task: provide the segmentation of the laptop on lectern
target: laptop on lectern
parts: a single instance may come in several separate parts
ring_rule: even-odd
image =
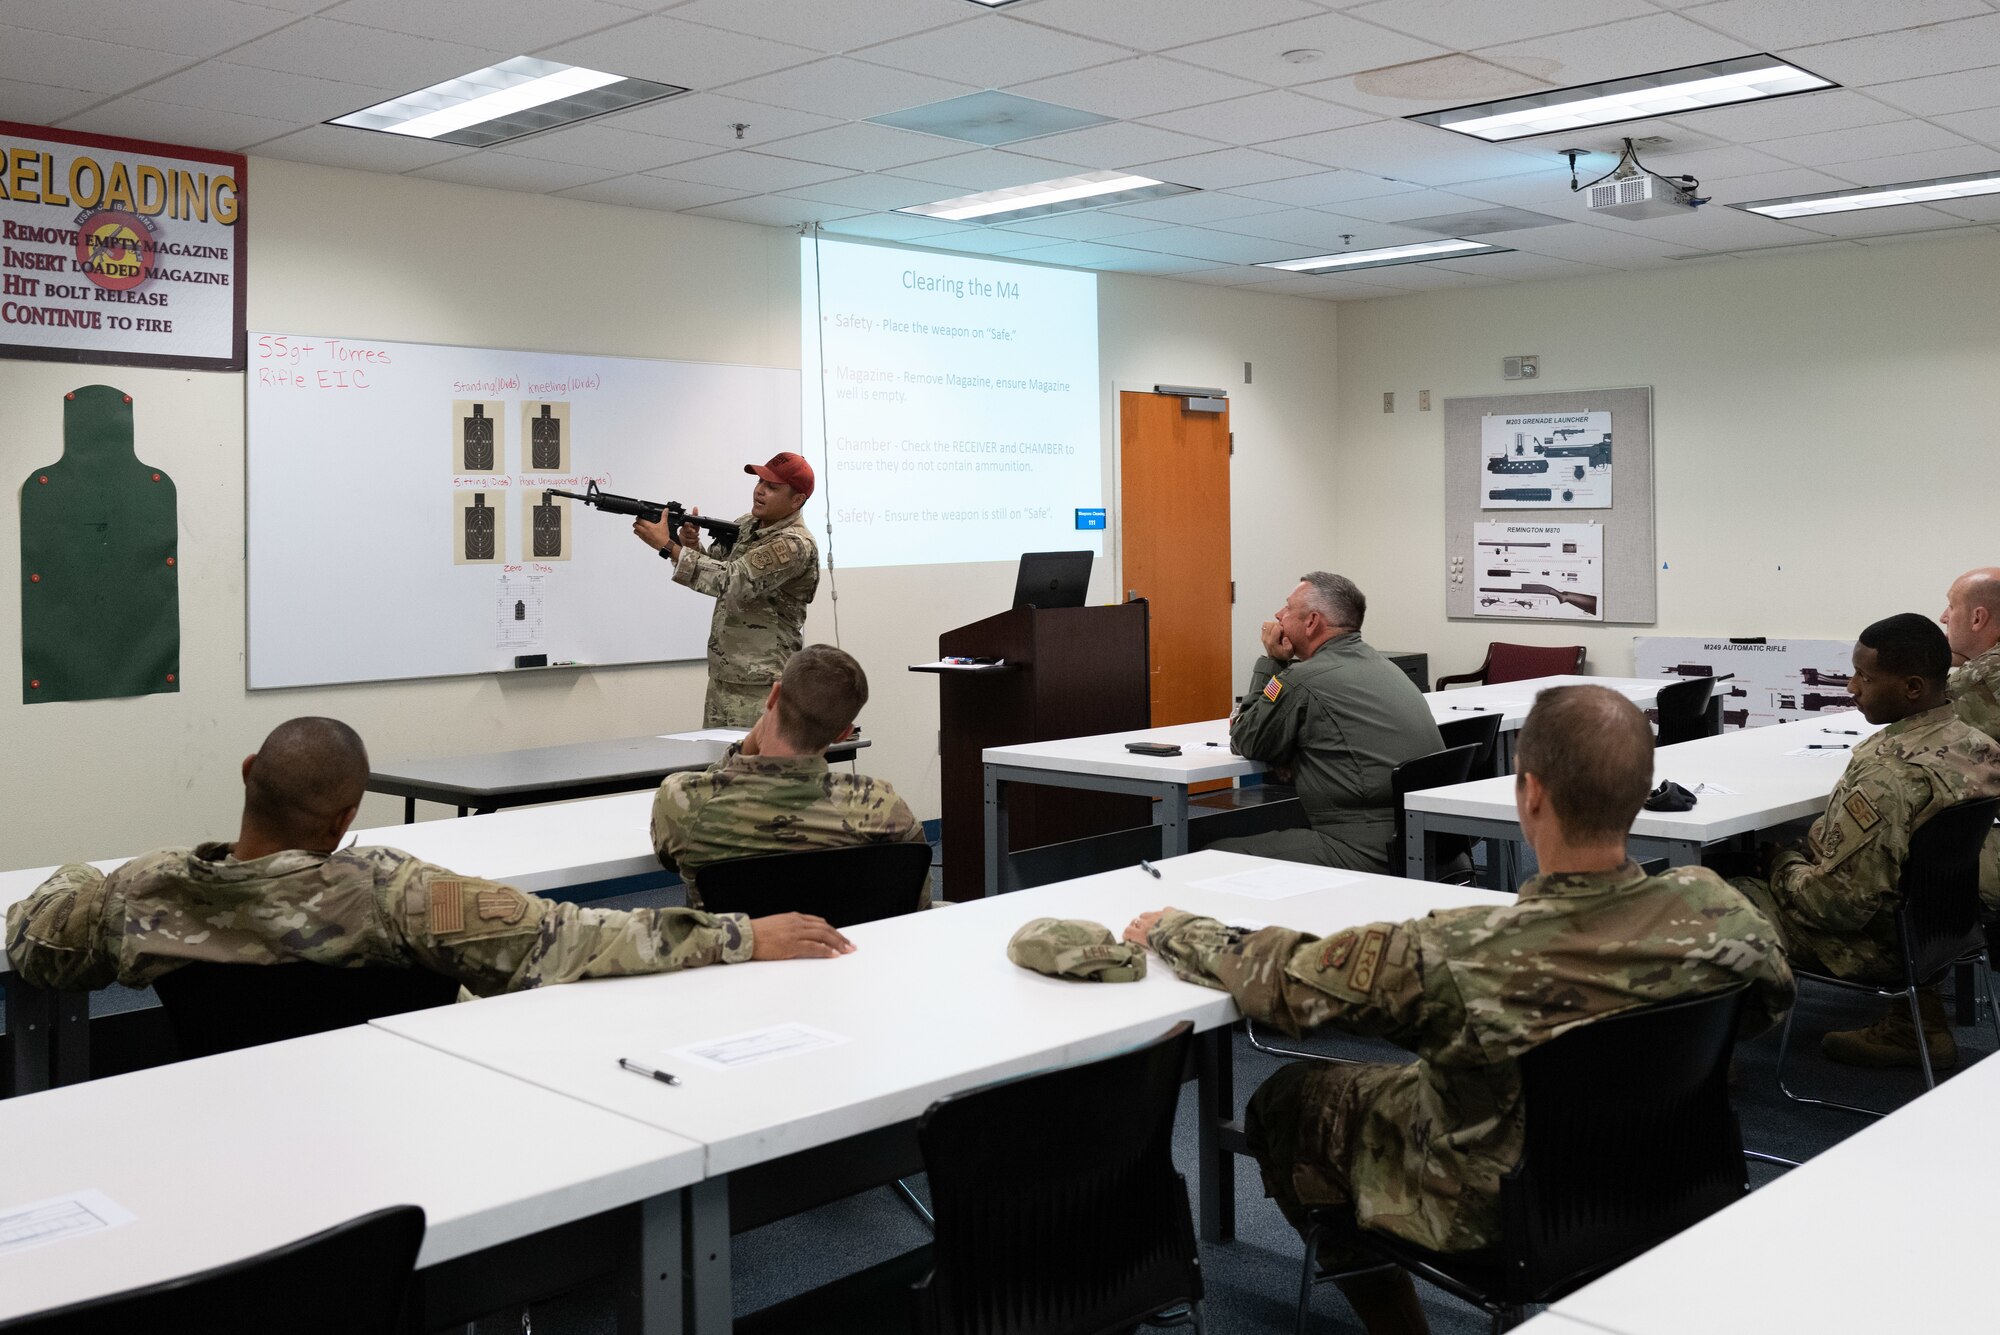
[[[1052,552],[1028,552],[1021,556],[1013,607],[1070,608],[1084,606],[1093,555],[1089,550]]]

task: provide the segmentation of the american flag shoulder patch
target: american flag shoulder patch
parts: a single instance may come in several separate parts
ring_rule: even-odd
[[[1267,700],[1274,702],[1278,699],[1283,689],[1283,683],[1275,677],[1269,680],[1262,693]]]
[[[438,879],[430,885],[429,926],[432,933],[441,934],[463,931],[464,926],[464,882],[454,879]]]

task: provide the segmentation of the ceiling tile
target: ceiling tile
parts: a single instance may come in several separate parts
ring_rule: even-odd
[[[1102,169],[1127,168],[1136,163],[1198,155],[1218,148],[1214,142],[1131,122],[1117,122],[1024,141],[1015,146],[1021,154],[1050,159],[1055,162]]]
[[[419,168],[404,174],[467,185],[520,192],[547,193],[605,179],[612,174],[601,168],[479,152],[430,167]]]
[[[840,53],[963,20],[967,12],[961,0],[846,0],[802,4],[795,0],[694,0],[672,7],[675,18],[812,48],[826,53]]]
[[[1487,47],[1476,52],[1481,57],[1561,87],[1613,79],[1755,53],[1753,48],[1673,14],[1657,14],[1570,32]]]
[[[1801,47],[1786,53],[1806,69],[1849,86],[1862,86],[2000,65],[2000,13],[1824,44]]]
[[[1147,0],[1144,9],[1136,12],[1130,0],[1065,0],[1061,5],[1037,5],[1022,11],[1023,19],[1143,51],[1154,51],[1217,39],[1245,31],[1318,15],[1321,7],[1301,0],[1229,0],[1228,4],[1207,0]]]
[[[827,221],[822,230],[828,234],[857,236],[875,239],[908,242],[921,245],[941,244],[937,239],[973,231],[964,226],[906,214],[888,213],[874,213]]]
[[[1250,198],[1227,192],[1205,191],[1142,202],[1105,211],[1137,218],[1186,225],[1211,223],[1219,220],[1277,211],[1286,206],[1275,202]]]
[[[295,21],[296,15],[258,3],[245,3],[240,0],[176,0],[135,5],[122,0],[9,0],[5,7],[6,22],[19,27],[81,38],[112,39],[123,45],[189,56],[206,57]]]
[[[1086,241],[1072,241],[1050,244],[1044,243],[1022,251],[1009,252],[1013,257],[1034,262],[1095,269],[1114,269],[1144,265],[1157,270],[1187,264],[1185,257],[1171,257]]]
[[[835,118],[707,93],[691,93],[640,107],[605,118],[605,123],[624,129],[709,144],[718,147],[753,147],[838,124]]]
[[[1515,250],[1628,268],[1636,261],[1654,260],[1663,262],[1668,255],[1698,253],[1698,248],[1663,241],[1652,237],[1631,235],[1585,222],[1534,229],[1509,236]]]
[[[1683,113],[1676,118],[1699,128],[1703,132],[1734,142],[1747,143],[1874,124],[1900,119],[1896,111],[1867,95],[1844,89],[1834,89],[1733,106]]]
[[[1446,54],[1448,49],[1338,14],[1321,15],[1174,49],[1175,58],[1281,88]],[[1281,54],[1291,50],[1318,50],[1325,54],[1307,63],[1288,63]]]
[[[1049,160],[1024,156],[1003,150],[977,150],[931,161],[894,171],[889,174],[953,185],[965,192],[978,192],[1034,183],[1067,173],[1052,172]]]
[[[1690,20],[1714,27],[1764,50],[1775,52],[1820,43],[1936,23],[1991,12],[1982,0],[1897,0],[1887,5],[1878,0],[1813,0],[1807,5],[1794,0],[1722,0],[1682,10]]]
[[[746,193],[759,193],[790,189],[838,178],[850,174],[839,168],[802,162],[751,151],[737,151],[670,165],[653,174],[672,179],[739,189]]]
[[[1427,261],[1410,264],[1389,266],[1367,272],[1375,276],[1370,280],[1404,291],[1416,291],[1487,286],[1514,281],[1494,270],[1478,271],[1468,267],[1458,268],[1445,267],[1441,262]]]
[[[529,0],[424,0],[419,5],[405,0],[347,0],[320,11],[318,17],[447,41],[473,39],[481,45],[515,52],[529,52],[634,19],[633,8],[592,0],[565,0],[558,5]]]
[[[1495,100],[1549,90],[1553,84],[1461,52],[1347,76],[1299,85],[1296,91],[1380,116],[1400,117],[1487,100]]]
[[[715,153],[711,145],[630,131],[607,122],[592,121],[531,136],[496,147],[493,152],[529,158],[576,163],[622,173],[642,172]]]
[[[742,192],[728,189],[641,175],[634,175],[609,179],[557,192],[562,196],[596,202],[668,211],[678,211],[740,197]]]
[[[1200,271],[1174,272],[1166,275],[1176,280],[1230,288],[1261,288],[1278,282],[1289,276],[1270,270],[1233,265],[1217,265]],[[1168,256],[1169,260],[1182,257]]]
[[[1245,264],[1289,258],[1293,256],[1284,241],[1200,228],[1175,227],[1141,234],[1123,239],[1125,244],[1133,248],[1227,263]]]
[[[921,241],[924,246],[966,253],[994,255],[1007,255],[1023,250],[1036,248],[1047,239],[994,228],[976,228],[954,234]]]
[[[1963,148],[1869,159],[1853,162],[1829,164],[1824,168],[1828,174],[1839,176],[1859,184],[1876,185],[1967,174],[2000,169],[2000,151],[1984,145],[1967,143]]]
[[[1867,92],[1868,96],[1920,116],[1933,116],[2000,105],[2000,68],[1982,68],[1871,86]]]
[[[1877,209],[1818,215],[1791,220],[1792,225],[1802,230],[1830,236],[1849,237],[1895,234],[1966,226],[1966,220],[1919,205],[1904,205]]]
[[[864,211],[771,195],[686,210],[692,214],[776,227],[793,227],[802,223],[815,221],[824,222]]]
[[[1312,210],[1294,210],[1286,213],[1256,216],[1219,222],[1211,229],[1267,239],[1289,248],[1286,254],[1263,257],[1269,259],[1297,258],[1309,254],[1370,249],[1388,245],[1435,240],[1435,234]],[[1146,240],[1134,240],[1131,244],[1147,244]]]
[[[1275,90],[1146,117],[1148,124],[1235,145],[1248,145],[1364,123],[1375,118],[1370,114],[1289,91]]]
[[[952,25],[868,48],[857,55],[871,63],[958,80],[968,84],[1020,91],[1015,85],[1123,59],[1128,53],[1126,49],[1035,26],[1003,14],[989,12]]]
[[[1207,271],[1211,272],[1238,267],[1220,262],[1195,259],[1191,257],[1140,251],[1122,248],[1120,253],[1094,262],[1091,267],[1104,272],[1141,274],[1182,279],[1196,272]],[[1038,252],[1023,252],[1017,258],[1032,260],[1040,258]]]
[[[1514,0],[1497,6],[1488,0],[1374,0],[1346,10],[1355,17],[1451,48],[1465,50],[1656,13],[1655,8],[1644,0]]]
[[[1703,190],[1713,201],[1712,207],[1796,195],[1819,193],[1841,189],[1853,185],[1843,178],[1805,168],[1788,169],[1703,182]]]
[[[1989,146],[2000,146],[2000,106],[1981,110],[1959,113],[1937,118],[1937,123],[1956,133]]]
[[[101,100],[102,94],[78,89],[61,88],[10,79],[0,79],[0,119],[36,125],[52,124]]]
[[[1251,198],[1298,206],[1339,205],[1345,201],[1423,189],[1416,183],[1390,179],[1371,173],[1356,171],[1334,170],[1283,180],[1240,187],[1234,193]]]
[[[1758,142],[1756,148],[1792,164],[1811,166],[1962,147],[1968,142],[1960,136],[1923,121],[1907,120]]]
[[[1682,216],[1638,221],[1604,220],[1606,225],[1629,234],[1705,251],[1720,251],[1774,244],[1789,238],[1787,221],[1768,218],[1732,209],[1710,205]]]
[[[1011,231],[1050,238],[1074,240],[1097,240],[1134,235],[1142,232],[1158,230],[1175,224],[1154,219],[1142,218],[1101,209],[1095,209],[1032,219],[1009,227]]]
[[[703,90],[811,62],[821,54],[806,48],[686,22],[672,16],[644,17],[585,37],[536,50],[533,54],[556,61]]]
[[[144,95],[151,100],[255,116],[298,121],[322,121],[366,107],[395,96],[398,90],[314,77],[212,60],[202,63],[144,87]]]
[[[899,177],[874,174],[863,174],[800,186],[780,192],[792,197],[865,209],[885,211],[954,197],[959,191],[957,187]]]
[[[1504,177],[1455,183],[1451,187],[1452,193],[1488,203],[1549,213],[1563,213],[1572,208],[1582,210],[1581,198],[1570,190],[1568,169],[1560,165],[1551,169]],[[1579,178],[1586,183],[1602,170],[1584,173],[1580,166]]]
[[[1120,118],[1139,118],[1261,91],[1256,83],[1187,64],[1150,55],[1010,87],[1011,93]]]
[[[1346,216],[1381,223],[1398,223],[1408,220],[1471,212],[1487,207],[1487,202],[1465,195],[1439,190],[1424,190],[1415,192],[1351,201],[1338,206],[1334,211]]]
[[[1456,261],[1435,261],[1436,267],[1519,280],[1562,278],[1600,275],[1608,271],[1606,267],[1580,261],[1516,251],[1470,257]]]
[[[163,76],[189,63],[186,56],[0,24],[0,78],[103,93],[121,93],[135,85]]]
[[[2000,220],[2000,195],[1986,195],[1941,202],[1930,207],[1937,212],[1972,221],[1988,222]]]
[[[62,127],[92,133],[125,136],[153,141],[232,152],[300,129],[299,121],[270,119],[150,101],[142,98],[130,97],[113,100],[62,122]]]
[[[864,171],[874,171],[956,154],[964,149],[961,142],[876,124],[857,122],[826,128],[766,145],[765,151],[780,156]]]
[[[1647,151],[1642,158],[1645,166],[1669,176],[1692,175],[1705,184],[1711,180],[1782,170],[1793,164],[1757,149],[1729,146],[1680,153],[1670,151]]]
[[[1332,300],[1339,299],[1363,300],[1401,295],[1401,290],[1344,276],[1291,274],[1257,285],[1256,292]]]
[[[464,146],[437,144],[397,135],[321,125],[316,125],[257,145],[255,155],[356,170],[397,173],[467,155]]]
[[[1446,131],[1401,120],[1386,120],[1328,132],[1280,141],[1268,147],[1299,158],[1376,175],[1428,185],[1442,185],[1546,169],[1546,159],[1511,149],[1483,144]]]
[[[1173,158],[1138,165],[1137,170],[1155,178],[1202,189],[1226,189],[1311,174],[1316,170],[1313,164],[1251,148],[1229,148],[1196,155]]]
[[[417,37],[313,17],[231,50],[228,54],[229,63],[350,82],[365,74],[367,82],[409,92],[510,58],[518,52]]]
[[[841,57],[831,57],[777,76],[766,76],[733,85],[728,91],[732,97],[775,104],[843,119],[860,120],[977,91],[972,84],[952,82]]]

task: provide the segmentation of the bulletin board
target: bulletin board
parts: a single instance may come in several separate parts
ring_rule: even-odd
[[[1601,525],[1601,569],[1594,571],[1593,622],[1649,625],[1657,621],[1657,571],[1653,449],[1650,386],[1612,389],[1456,398],[1443,400],[1446,531],[1446,604],[1448,617],[1491,621],[1497,630],[1512,621],[1568,622],[1580,619],[1579,598],[1565,593],[1561,563],[1538,564],[1541,549],[1531,544],[1504,549],[1480,546],[1480,525]],[[1500,458],[1488,457],[1495,432],[1487,419],[1545,419],[1551,427],[1544,435],[1529,425]],[[1549,552],[1563,551],[1552,532]]]

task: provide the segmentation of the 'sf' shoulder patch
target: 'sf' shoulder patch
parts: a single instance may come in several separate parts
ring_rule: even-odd
[[[1863,831],[1868,831],[1883,818],[1864,793],[1857,791],[1848,796],[1843,804],[1846,812]]]
[[[1275,702],[1283,691],[1283,684],[1278,678],[1274,677],[1268,681],[1262,692],[1265,700]]]

